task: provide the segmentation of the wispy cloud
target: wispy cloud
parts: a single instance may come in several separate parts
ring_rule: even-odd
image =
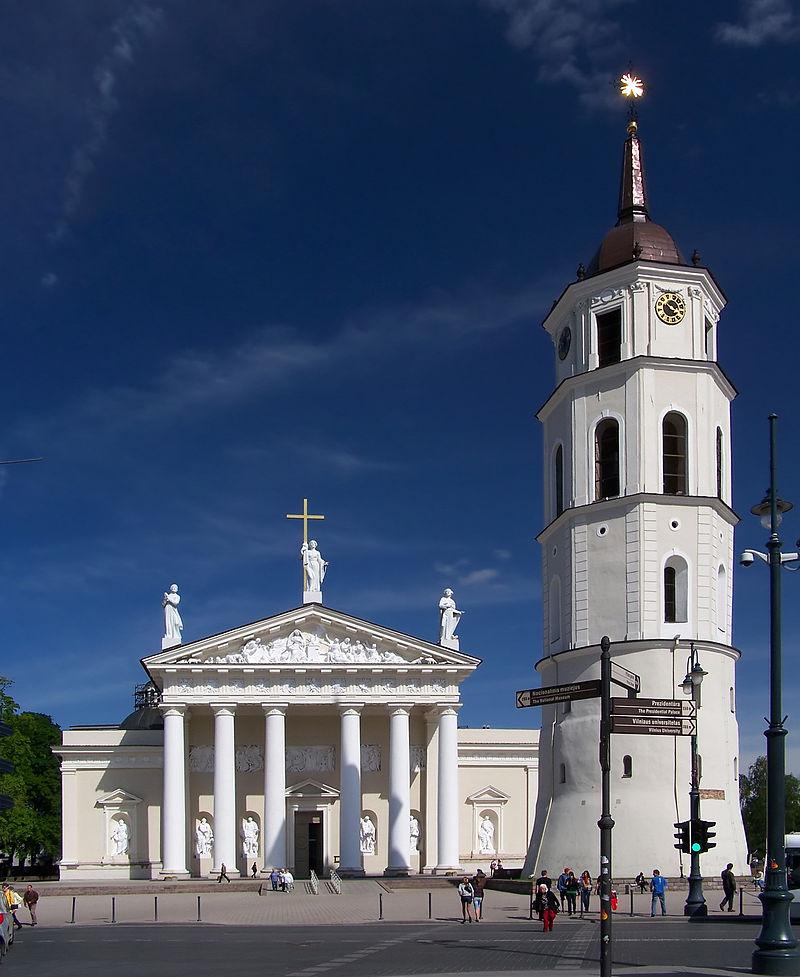
[[[716,25],[714,34],[717,40],[723,43],[746,47],[760,47],[770,42],[785,43],[800,39],[800,19],[794,10],[790,0],[741,0],[741,20],[736,23],[723,22]]]
[[[507,38],[514,47],[531,50],[539,65],[538,78],[543,82],[570,86],[576,90],[583,104],[594,107],[609,107],[620,104],[614,84],[623,62],[620,25],[613,19],[613,11],[631,0],[481,0],[484,4],[505,14],[507,18]]]
[[[96,159],[106,143],[109,125],[119,106],[116,92],[120,75],[133,67],[137,50],[145,40],[156,32],[162,21],[162,11],[144,2],[135,2],[111,25],[112,45],[94,69],[92,94],[88,100],[86,109],[89,131],[87,138],[74,150],[64,184],[64,194],[60,217],[47,237],[54,245],[63,240],[80,204],[87,179],[94,169]],[[51,272],[42,277],[42,285],[50,288],[58,281]]]

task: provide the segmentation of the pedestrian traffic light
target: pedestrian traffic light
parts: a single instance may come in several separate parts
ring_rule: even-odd
[[[678,829],[674,836],[678,840],[674,847],[679,850],[685,853],[690,853],[690,821],[676,822],[673,826]]]
[[[690,824],[690,852],[696,854],[704,853],[717,846],[715,842],[709,839],[716,837],[716,832],[710,830],[716,826],[716,822],[711,822],[699,819],[695,819]]]

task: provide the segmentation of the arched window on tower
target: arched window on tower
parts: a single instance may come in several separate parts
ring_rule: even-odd
[[[627,779],[632,778],[633,768],[632,757],[629,755],[625,755],[623,758],[623,769],[622,778]]]
[[[560,578],[555,575],[550,582],[549,593],[549,639],[551,644],[558,642],[561,638],[561,593]]]
[[[558,518],[564,510],[564,479],[563,456],[563,447],[560,443],[556,449],[554,463],[554,483],[555,505],[555,517]]]
[[[602,367],[619,362],[621,358],[621,308],[617,308],[596,316],[598,359],[598,366]]]
[[[687,441],[687,420],[682,414],[675,412],[670,412],[663,419],[662,428],[663,493],[673,495],[688,495]]]
[[[614,418],[606,418],[599,423],[595,430],[595,501],[620,496],[620,469],[619,424]]]
[[[718,568],[716,583],[716,608],[717,630],[723,633],[727,630],[727,573],[724,565],[720,564]]]
[[[718,498],[723,499],[723,433],[721,428],[717,426],[716,431],[716,493]]]
[[[566,784],[566,767],[565,763],[561,763],[559,771],[559,780],[561,784]]]
[[[671,556],[664,565],[663,580],[664,623],[682,623],[688,621],[688,566],[685,560],[679,556]]]

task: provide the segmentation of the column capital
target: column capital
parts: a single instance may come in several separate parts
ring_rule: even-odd
[[[435,721],[445,715],[457,715],[463,705],[460,701],[456,703],[446,703],[438,704],[433,707],[425,714],[427,719],[431,721]]]
[[[178,716],[185,717],[188,713],[188,707],[186,703],[172,703],[168,704],[160,703],[158,707],[164,716]]]
[[[266,716],[275,715],[281,715],[285,716],[290,704],[286,702],[280,703],[262,703],[262,708]]]
[[[339,710],[340,716],[351,715],[356,715],[360,716],[362,711],[365,706],[365,702],[359,702],[355,703],[339,703]]]
[[[229,702],[225,703],[210,703],[210,709],[214,712],[215,716],[220,715],[226,715],[234,716],[236,711],[237,704],[234,702]]]
[[[414,702],[393,702],[387,704],[387,710],[390,716],[395,715],[403,715],[401,714],[409,715],[415,704]]]

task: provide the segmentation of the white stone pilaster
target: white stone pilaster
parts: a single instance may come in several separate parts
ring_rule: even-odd
[[[360,849],[360,824],[362,809],[361,778],[361,705],[341,707],[340,791],[340,873],[350,875],[364,875],[363,858]]]
[[[214,821],[213,872],[218,872],[222,864],[226,866],[227,875],[231,876],[240,874],[237,868],[237,843],[235,775],[235,703],[224,703],[211,705],[214,715],[214,777],[213,781],[214,799]]]
[[[386,874],[397,875],[408,875],[410,868],[410,723],[409,716],[411,704],[390,706],[389,733],[389,819],[388,842],[388,862]]]
[[[265,713],[264,788],[263,853],[265,873],[275,867],[288,865],[286,827],[285,720],[287,706],[283,704],[279,705],[265,704],[263,708]]]
[[[440,873],[459,870],[459,804],[458,781],[458,746],[457,705],[446,705],[441,707],[438,718],[438,778],[437,801],[437,832],[438,854],[436,871]]]
[[[186,831],[187,817],[186,806],[185,727],[186,705],[161,705],[164,718],[164,743],[162,825],[162,876],[188,877]]]

